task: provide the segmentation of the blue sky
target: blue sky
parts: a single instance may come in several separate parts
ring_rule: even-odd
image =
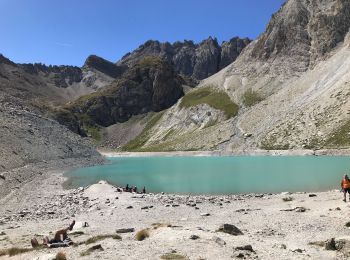
[[[264,31],[272,14],[278,10],[285,0],[138,0],[0,0],[0,7],[1,13],[0,20],[2,35],[0,43],[0,53],[16,62],[23,63],[41,62],[47,64],[58,65],[62,64],[81,66],[88,55],[95,54],[114,62],[149,39],[172,42],[186,39],[198,42],[210,36],[216,37],[220,41],[227,40],[235,36],[255,38]]]

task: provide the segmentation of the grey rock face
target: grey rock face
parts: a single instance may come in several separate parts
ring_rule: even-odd
[[[196,79],[203,79],[215,73],[235,60],[241,52],[251,41],[247,38],[243,39],[236,37],[227,42],[224,42],[221,47],[216,40],[211,37],[197,44],[192,41],[176,42],[172,44],[167,42],[161,43],[158,41],[148,41],[131,53],[129,53],[123,57],[117,64],[131,66],[137,63],[138,61],[147,56],[157,56],[170,63],[174,66],[175,70],[181,74],[192,77]]]
[[[349,29],[350,21],[350,2],[345,0],[320,1],[298,0],[290,0],[285,3],[277,13],[273,15],[266,30],[260,37],[252,51],[252,56],[261,59],[267,59],[279,56],[297,56],[299,61],[295,68],[299,67],[301,71],[304,71],[318,59],[333,49],[339,42],[343,41]]]
[[[56,119],[69,127],[74,131],[75,128],[70,127],[75,122],[74,117],[80,117],[84,114],[84,118],[90,118],[88,124],[94,123],[103,126],[107,126],[128,120],[131,116],[152,111],[158,112],[171,106],[183,95],[183,91],[182,87],[183,81],[181,77],[176,74],[170,64],[156,57],[149,57],[144,59],[127,71],[123,77],[117,80],[103,90],[77,100],[68,107],[69,111],[75,114],[56,114]],[[65,120],[68,118],[74,119],[72,124],[72,120]]]
[[[115,78],[119,77],[125,72],[126,68],[126,66],[120,66],[116,65],[113,63],[95,55],[90,55],[86,60],[84,64],[83,68],[88,69],[94,69],[113,78]]]
[[[235,37],[231,39],[231,40],[223,42],[221,46],[221,55],[220,66],[219,70],[227,66],[237,59],[237,58],[243,50],[251,41],[250,39],[246,38],[242,39],[238,37]]]

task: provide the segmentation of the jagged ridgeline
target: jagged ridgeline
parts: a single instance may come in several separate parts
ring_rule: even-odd
[[[217,39],[210,37],[197,44],[192,41],[176,42],[172,44],[168,42],[162,43],[152,40],[148,41],[132,52],[125,55],[117,64],[131,66],[135,64],[146,56],[152,55],[157,56],[173,65],[176,71],[181,74],[200,80],[212,75],[233,62],[247,45],[252,41],[247,38],[242,39],[238,37],[234,37],[228,41],[224,41],[221,46],[218,44]]]

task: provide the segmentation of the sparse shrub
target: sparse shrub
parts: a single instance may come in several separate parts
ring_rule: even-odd
[[[174,253],[169,253],[162,255],[160,258],[164,260],[184,260],[188,259],[188,258],[182,255]]]
[[[7,250],[7,254],[10,256],[14,256],[20,254],[21,254],[35,250],[32,248],[22,248],[14,247],[12,248],[11,248]]]
[[[135,239],[138,241],[142,241],[147,238],[149,237],[149,233],[148,229],[145,229],[138,231],[135,236]]]
[[[281,199],[285,202],[289,202],[294,200],[294,198],[292,197],[285,197]]]
[[[247,107],[253,106],[254,105],[258,103],[264,99],[257,93],[258,92],[251,90],[253,89],[248,89],[243,95],[243,104]]]
[[[58,252],[56,255],[55,260],[67,260],[66,256],[64,252]]]

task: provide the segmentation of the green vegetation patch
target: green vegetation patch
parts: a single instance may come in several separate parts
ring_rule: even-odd
[[[350,120],[343,125],[334,131],[330,136],[325,142],[325,146],[330,147],[346,147],[350,146]]]
[[[98,127],[90,126],[85,126],[84,128],[91,137],[92,138],[96,141],[98,142],[101,141],[101,137],[100,130]]]
[[[161,118],[163,115],[165,111],[161,111],[163,112],[159,112],[153,115],[146,125],[142,132],[134,139],[130,141],[125,145],[122,148],[123,151],[137,151],[147,142],[150,137],[150,132],[151,130],[157,123]]]
[[[243,103],[246,107],[250,107],[253,106],[263,100],[263,99],[259,94],[258,92],[251,90],[253,89],[248,89],[243,95]]]
[[[227,119],[236,116],[239,110],[239,106],[233,102],[230,98],[225,92],[221,91],[217,91],[213,90],[210,86],[206,87],[200,88],[186,94],[181,100],[180,107],[192,107],[201,104],[206,104],[210,106],[215,109],[223,111],[225,114]]]

